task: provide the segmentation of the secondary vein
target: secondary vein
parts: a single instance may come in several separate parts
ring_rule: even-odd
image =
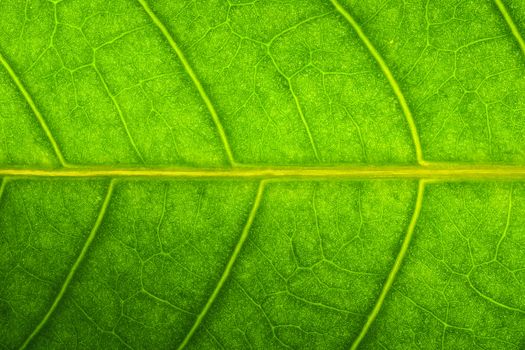
[[[513,35],[518,43],[520,47],[523,54],[524,56],[525,54],[525,42],[523,38],[511,16],[502,0],[495,0],[495,2],[500,12],[504,18]]]
[[[48,321],[58,306],[65,294],[75,274],[82,262],[96,236],[98,230],[101,224],[110,202],[114,188],[114,181],[112,180],[109,185],[106,195],[94,225],[85,242],[79,255],[69,271],[57,295],[48,311],[40,322],[22,344],[20,350],[25,349],[38,334]]]
[[[413,212],[412,217],[398,254],[390,272],[385,282],[378,298],[361,331],[351,346],[351,350],[357,349],[367,333],[372,324],[375,320],[379,313],[400,269],[410,245],[421,210],[423,200],[425,184],[425,180],[420,180],[418,186],[416,203]]]
[[[370,53],[374,58],[391,86],[399,102],[409,127],[415,149],[417,161],[421,165],[425,165],[426,163],[424,159],[418,130],[413,116],[411,110],[398,82],[397,81],[386,63],[375,47],[364,32],[361,27],[346,9],[336,0],[330,0],[333,5],[340,14],[347,20],[358,36],[363,42]]]
[[[184,348],[189,342],[196,331],[202,322],[204,318],[216,299],[222,288],[230,276],[232,269],[237,259],[248,236],[262,199],[264,191],[265,181],[260,181],[255,199],[250,213],[239,239],[227,264],[216,286],[190,330],[178,348],[180,350]]]
[[[14,70],[4,56],[0,52],[0,62],[4,67],[33,112],[37,119],[41,127],[49,141],[55,153],[58,160],[62,166],[66,167],[67,163],[57,142],[50,130],[45,119],[36,105],[33,99],[28,91]]]
[[[153,11],[146,0],[137,0],[142,6],[153,22],[159,29],[177,55],[187,73],[197,89],[208,110],[211,115],[224,148],[230,165],[235,165],[235,162],[232,150],[218,114],[214,106],[196,74],[186,58],[184,54],[166,27]]]

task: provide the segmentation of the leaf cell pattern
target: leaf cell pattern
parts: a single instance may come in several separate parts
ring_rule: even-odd
[[[0,347],[7,349],[142,349],[146,348],[229,349],[341,349],[522,349],[525,345],[525,65],[525,6],[521,0],[396,0],[374,1],[340,0],[92,0],[0,1]]]

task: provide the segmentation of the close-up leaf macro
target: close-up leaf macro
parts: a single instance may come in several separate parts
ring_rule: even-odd
[[[517,350],[525,348],[525,0],[0,0],[0,349],[454,349]]]

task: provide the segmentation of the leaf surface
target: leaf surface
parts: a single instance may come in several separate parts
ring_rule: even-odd
[[[525,345],[525,69],[525,5],[519,0],[470,1],[244,0],[169,1],[165,0],[35,0],[0,2],[0,347],[7,349],[151,349],[306,349],[522,349]]]

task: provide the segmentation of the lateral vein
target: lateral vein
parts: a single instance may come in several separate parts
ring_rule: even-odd
[[[398,254],[390,272],[385,282],[378,298],[362,329],[353,343],[350,348],[352,350],[356,350],[366,335],[373,322],[375,321],[394,282],[400,269],[410,245],[421,210],[423,200],[425,184],[425,180],[420,180],[418,186],[416,203],[413,212],[412,217]]]
[[[45,119],[36,105],[33,99],[28,91],[14,70],[4,56],[0,52],[0,61],[19,90],[28,104],[49,141],[52,147],[59,162],[62,166],[67,167],[67,163],[57,142],[50,130]]]
[[[519,45],[523,54],[524,56],[525,54],[525,41],[522,36],[518,29],[518,28],[507,9],[503,1],[501,0],[495,0],[495,2],[500,12],[504,18],[508,26]]]
[[[413,116],[411,110],[399,84],[386,63],[380,54],[357,22],[345,8],[336,0],[330,0],[333,5],[340,14],[347,20],[358,36],[363,42],[370,53],[374,58],[388,81],[401,106],[404,115],[408,124],[411,134],[416,153],[417,161],[420,165],[425,165],[426,163],[424,159],[418,130]]]
[[[66,292],[75,274],[82,262],[96,236],[110,202],[114,188],[114,181],[112,180],[109,185],[106,195],[94,225],[85,242],[80,253],[67,275],[59,291],[47,313],[20,347],[20,350],[26,349],[31,342],[39,333],[48,321],[58,306]]]
[[[178,348],[180,350],[181,350],[187,345],[198,328],[209,310],[213,304],[230,275],[233,267],[237,259],[248,236],[262,199],[265,185],[265,181],[264,180],[259,183],[259,185],[256,196],[251,210],[239,239],[227,264],[216,286],[190,330]]]
[[[180,48],[167,28],[157,16],[151,8],[146,0],[138,0],[155,25],[156,25],[177,55],[187,73],[198,91],[208,110],[211,115],[222,143],[226,153],[230,165],[235,165],[235,162],[232,150],[222,123],[214,106],[199,79]]]

